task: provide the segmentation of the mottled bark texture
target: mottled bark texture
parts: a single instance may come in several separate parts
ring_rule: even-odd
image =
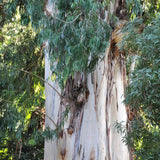
[[[118,39],[122,36],[118,28],[113,34],[110,40],[110,47],[106,50],[105,57],[103,61],[99,62],[95,71],[87,76],[83,73],[77,73],[74,78],[68,79],[66,87],[62,93],[64,98],[60,100],[60,98],[51,87],[47,84],[45,85],[46,105],[46,114],[51,118],[58,124],[62,119],[61,115],[65,109],[65,105],[69,104],[71,107],[68,117],[67,121],[65,121],[63,132],[59,138],[52,141],[45,141],[45,152],[44,159],[47,160],[129,160],[129,154],[127,146],[121,142],[122,136],[115,131],[113,126],[116,120],[119,122],[123,121],[127,123],[127,113],[125,105],[122,102],[124,98],[124,91],[126,80],[125,62],[123,53],[119,52],[118,48],[116,46]],[[61,92],[57,84],[52,82],[50,78],[51,74],[50,70],[50,66],[47,49],[46,51],[45,64],[45,79],[49,81],[55,88]],[[55,127],[51,120],[47,116],[45,125],[50,127],[51,129],[55,129]],[[113,10],[110,12],[114,12],[114,8]]]

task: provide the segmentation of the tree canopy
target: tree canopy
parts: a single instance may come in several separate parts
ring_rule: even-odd
[[[132,60],[136,58],[136,63],[134,71],[130,74],[130,78],[131,82],[126,89],[126,94],[125,104],[129,106],[132,111],[135,115],[129,124],[129,130],[125,138],[126,143],[131,146],[137,156],[142,158],[141,159],[160,159],[160,147],[159,149],[160,143],[160,116],[159,112],[160,104],[160,68],[160,36],[160,21],[159,17],[151,21],[152,25],[146,27],[141,34],[136,34],[135,26],[139,26],[142,24],[142,20],[136,19],[127,26],[127,31],[128,29],[132,32],[124,38],[127,43],[126,52],[129,51],[129,56],[131,56]]]
[[[18,159],[19,155],[22,159],[38,159],[38,157],[43,157],[43,145],[42,128],[44,124],[42,124],[44,116],[41,112],[44,108],[44,86],[43,82],[38,79],[34,76],[28,73],[38,74],[39,76],[43,77],[44,73],[44,69],[43,54],[42,50],[37,44],[38,39],[37,34],[30,26],[25,26],[21,25],[19,13],[15,14],[9,22],[5,22],[2,27],[1,32],[2,40],[0,44],[0,145],[0,155],[1,159]],[[21,155],[18,154],[21,150]]]

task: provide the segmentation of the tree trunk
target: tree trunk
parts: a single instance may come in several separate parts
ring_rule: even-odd
[[[89,96],[87,96],[85,103],[79,107],[73,107],[69,113],[68,118],[65,122],[63,132],[59,138],[52,141],[45,140],[45,160],[129,160],[129,154],[127,146],[122,142],[122,135],[118,134],[115,130],[113,126],[116,121],[120,122],[122,121],[127,122],[127,113],[125,105],[122,102],[124,98],[124,89],[125,85],[126,77],[125,65],[122,53],[118,51],[114,51],[112,47],[112,42],[113,38],[112,36],[111,44],[110,48],[106,50],[105,57],[99,64],[94,72],[88,75],[86,84],[89,91]],[[65,106],[61,102],[60,98],[53,89],[47,84],[45,84],[46,108],[46,120],[45,125],[50,127],[51,129],[55,129],[55,126],[51,120],[51,119],[58,124],[60,122],[61,116],[64,110],[65,110]],[[60,93],[60,90],[57,84],[52,82],[50,77],[51,77],[50,65],[48,56],[48,52],[46,50],[45,63],[45,79],[56,88]]]

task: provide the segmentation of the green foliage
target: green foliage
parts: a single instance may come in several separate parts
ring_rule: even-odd
[[[64,83],[70,75],[74,75],[75,71],[91,72],[94,68],[100,57],[102,57],[102,53],[104,53],[110,33],[110,29],[106,23],[101,20],[98,16],[97,11],[98,13],[98,8],[97,4],[93,1],[75,1],[71,3],[70,0],[67,5],[63,5],[63,1],[60,1],[58,6],[59,6],[60,13],[54,13],[56,17],[50,17],[49,22],[52,21],[52,24],[47,25],[47,27],[42,30],[41,33],[43,40],[49,40],[50,48],[51,69],[57,76],[60,82],[60,86],[63,88]]]
[[[149,23],[150,22],[152,18],[156,17],[157,13],[158,15],[160,11],[160,1],[158,0],[126,0],[126,5],[129,13],[130,13],[132,21],[136,16],[144,17],[143,18],[146,23]]]
[[[42,114],[35,114],[35,110],[41,110],[44,106],[44,95],[43,97],[44,88],[43,83],[38,80],[37,78],[23,72],[21,71],[24,70],[43,76],[44,72],[43,55],[37,45],[37,41],[38,41],[36,33],[32,30],[30,26],[26,27],[21,25],[18,13],[9,23],[4,24],[2,31],[3,40],[0,47],[0,145],[0,155],[1,159],[18,159],[18,155],[20,150],[20,143],[18,146],[18,141],[22,141],[21,159],[33,159],[37,160],[38,158],[43,157],[43,142],[44,140],[41,133],[42,125],[40,128],[38,125],[42,120]],[[31,140],[35,141],[35,143],[31,143]],[[41,117],[39,120],[39,115]],[[16,148],[18,149],[16,153]]]
[[[135,154],[137,158],[144,160],[159,159],[160,157],[160,109],[159,111],[160,105],[160,46],[160,16],[151,21],[150,25],[146,25],[141,34],[140,29],[143,24],[144,20],[142,19],[136,18],[133,22],[129,22],[124,29],[124,37],[121,45],[122,45],[127,54],[130,58],[134,57],[133,54],[137,56],[136,64],[134,71],[130,75],[131,82],[126,89],[125,100],[125,104],[130,106],[130,109],[136,112],[136,115],[129,125],[130,129],[124,138],[126,143],[131,147]]]
[[[32,25],[34,28],[38,28],[39,27],[39,23],[38,22],[41,18],[43,15],[44,4],[45,0],[41,0],[41,3],[39,3],[39,0],[9,0],[4,6],[4,10],[6,14],[7,17],[6,18],[7,20],[11,20],[14,15],[19,11],[19,12],[21,16],[21,21],[23,25],[28,25],[30,21],[31,23],[32,21]],[[19,8],[19,10],[16,9]]]
[[[131,14],[132,21],[128,22],[123,29],[124,36],[120,46],[122,50],[125,50],[127,61],[127,71],[129,78],[130,82],[126,90],[125,96],[126,96],[124,103],[129,106],[131,111],[135,112],[135,116],[132,120],[128,125],[128,130],[121,124],[116,124],[116,128],[123,133],[123,141],[129,146],[131,150],[134,154],[137,159],[146,160],[151,160],[160,159],[160,114],[159,110],[160,106],[160,68],[160,16],[160,10],[159,1],[151,1],[127,0],[128,9]],[[135,61],[135,66],[134,71],[131,72],[131,66]],[[140,16],[137,19],[136,16]],[[136,3],[131,3],[134,1]]]
[[[7,8],[9,10],[8,15],[12,15],[15,11],[11,8],[15,8],[15,6],[19,6],[22,21],[28,21],[28,17],[30,17],[31,23],[36,29],[40,31],[39,36],[40,43],[47,41],[49,42],[50,53],[51,67],[52,72],[56,74],[58,80],[59,80],[61,88],[63,88],[64,84],[69,76],[74,75],[75,71],[90,72],[93,70],[99,59],[103,57],[102,53],[104,53],[110,34],[110,27],[103,20],[99,18],[100,7],[100,3],[96,2],[92,0],[74,0],[62,1],[64,0],[57,1],[53,1],[54,5],[51,11],[52,17],[46,10],[46,7],[41,7],[45,5],[42,1],[40,4],[38,0],[30,1],[23,1],[23,4],[19,5],[19,1],[15,1],[11,2]],[[46,11],[46,15],[45,16],[44,11]]]

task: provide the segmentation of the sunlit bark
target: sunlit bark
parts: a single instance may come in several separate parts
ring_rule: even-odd
[[[120,52],[115,55],[111,48],[106,50],[105,57],[103,61],[99,62],[95,71],[87,76],[87,87],[89,91],[89,96],[82,108],[70,112],[67,120],[64,125],[63,134],[59,138],[52,141],[45,141],[45,160],[129,160],[129,154],[127,146],[122,142],[122,135],[118,134],[115,130],[113,126],[116,120],[119,122],[124,121],[125,124],[127,120],[127,113],[125,105],[122,102],[124,98],[124,91],[126,79],[125,65],[123,56]],[[51,118],[57,123],[60,121],[60,117],[61,113],[65,110],[65,106],[62,104],[60,104],[60,97],[56,94],[54,90],[46,84],[45,86],[46,106],[46,114]],[[49,60],[48,56],[48,52],[46,50],[45,65],[45,79],[49,81],[52,85],[58,89],[58,85],[52,82],[50,78],[51,76]],[[48,125],[51,129],[55,129],[55,127],[48,117],[46,117],[46,128]]]

